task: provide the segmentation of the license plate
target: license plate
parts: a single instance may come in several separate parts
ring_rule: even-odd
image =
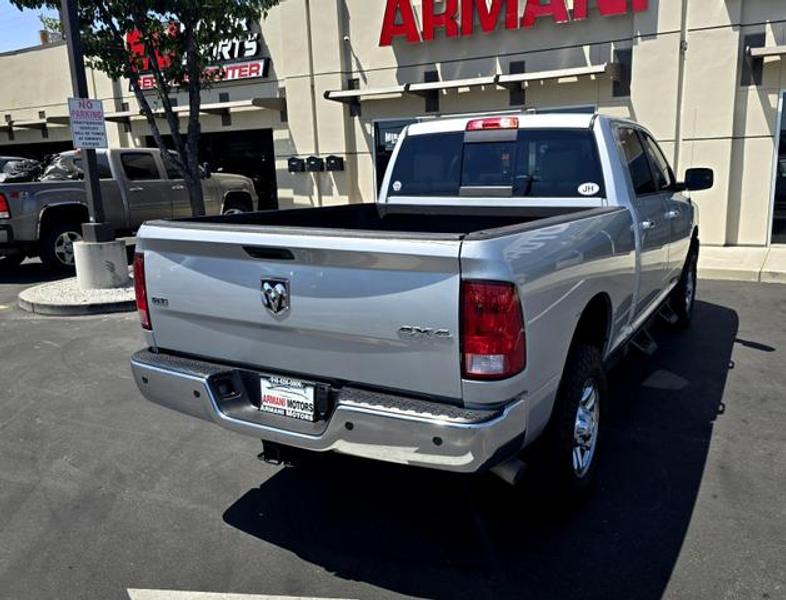
[[[261,388],[261,394],[260,411],[310,422],[315,421],[315,388],[314,384],[280,376],[262,376],[260,380]]]

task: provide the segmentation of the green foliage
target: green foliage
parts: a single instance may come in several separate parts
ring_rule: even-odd
[[[61,21],[57,17],[53,17],[42,14],[39,14],[38,17],[41,24],[45,31],[51,32],[58,33],[62,34],[63,29]]]
[[[139,66],[130,56],[124,35],[132,30],[140,32],[142,40],[156,48],[159,54],[170,58],[166,67],[161,69],[161,75],[165,83],[172,86],[181,85],[187,81],[189,65],[200,73],[216,63],[211,49],[224,40],[242,38],[247,34],[246,23],[259,21],[270,8],[278,4],[280,0],[210,0],[206,2],[195,0],[94,0],[77,2],[81,37],[86,60],[90,66],[106,73],[113,78],[133,78],[134,68]],[[58,9],[61,2],[49,0],[10,0],[19,8],[39,9],[43,7]],[[180,27],[172,27],[171,23],[177,23]],[[58,19],[51,19],[53,25]]]
[[[222,77],[214,50],[222,41],[247,38],[249,23],[256,23],[281,0],[95,0],[74,0],[77,4],[79,31],[87,66],[103,72],[113,79],[128,79],[158,147],[162,150],[165,158],[185,179],[195,215],[205,214],[198,160],[200,90]],[[170,101],[170,93],[175,88],[188,93],[188,123],[186,133],[181,133],[180,118]],[[55,0],[10,0],[19,9],[60,8],[60,2]],[[156,118],[157,114],[164,117],[169,127],[175,153],[166,152],[167,148]],[[137,77],[141,71],[150,71],[155,79],[155,90],[143,91]],[[58,19],[40,18],[46,29],[57,31]],[[127,36],[132,31],[138,36],[138,42],[132,46]]]

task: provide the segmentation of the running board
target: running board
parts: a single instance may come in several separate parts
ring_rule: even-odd
[[[665,302],[660,309],[658,314],[664,320],[671,325],[675,325],[678,323],[679,319],[677,315],[672,308],[669,302]]]
[[[647,356],[652,356],[656,353],[658,346],[650,334],[646,326],[639,331],[631,342],[632,346]]]

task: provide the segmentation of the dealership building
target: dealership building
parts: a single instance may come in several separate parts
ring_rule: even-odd
[[[702,241],[708,246],[735,247],[724,258],[731,262],[766,256],[772,246],[786,242],[786,137],[781,139],[786,72],[786,3],[782,0],[285,0],[260,23],[249,27],[248,39],[229,41],[218,49],[226,67],[226,78],[203,94],[203,154],[213,167],[247,174],[254,179],[265,206],[302,207],[373,201],[398,134],[408,123],[442,116],[487,113],[570,111],[596,112],[636,119],[652,131],[679,174],[693,166],[712,167],[717,175],[715,188],[694,195],[701,212]],[[61,44],[49,44],[0,55],[0,154],[39,156],[71,147],[66,99],[71,93],[66,48]],[[111,81],[99,72],[88,73],[91,95],[104,101],[110,144],[122,147],[153,146],[149,129],[125,81]],[[187,110],[185,96],[173,94],[177,104]]]

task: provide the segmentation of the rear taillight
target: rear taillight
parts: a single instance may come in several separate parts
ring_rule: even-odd
[[[0,192],[0,219],[9,219],[11,216],[10,212],[10,208],[6,196]]]
[[[136,299],[136,304],[141,324],[144,329],[148,330],[152,329],[146,289],[145,272],[145,261],[143,253],[136,253],[134,259],[134,283]]]
[[[526,365],[525,335],[522,311],[516,287],[511,283],[476,281],[467,281],[462,283],[461,293],[462,321],[462,370],[464,378],[489,380],[508,378],[522,371]]]

